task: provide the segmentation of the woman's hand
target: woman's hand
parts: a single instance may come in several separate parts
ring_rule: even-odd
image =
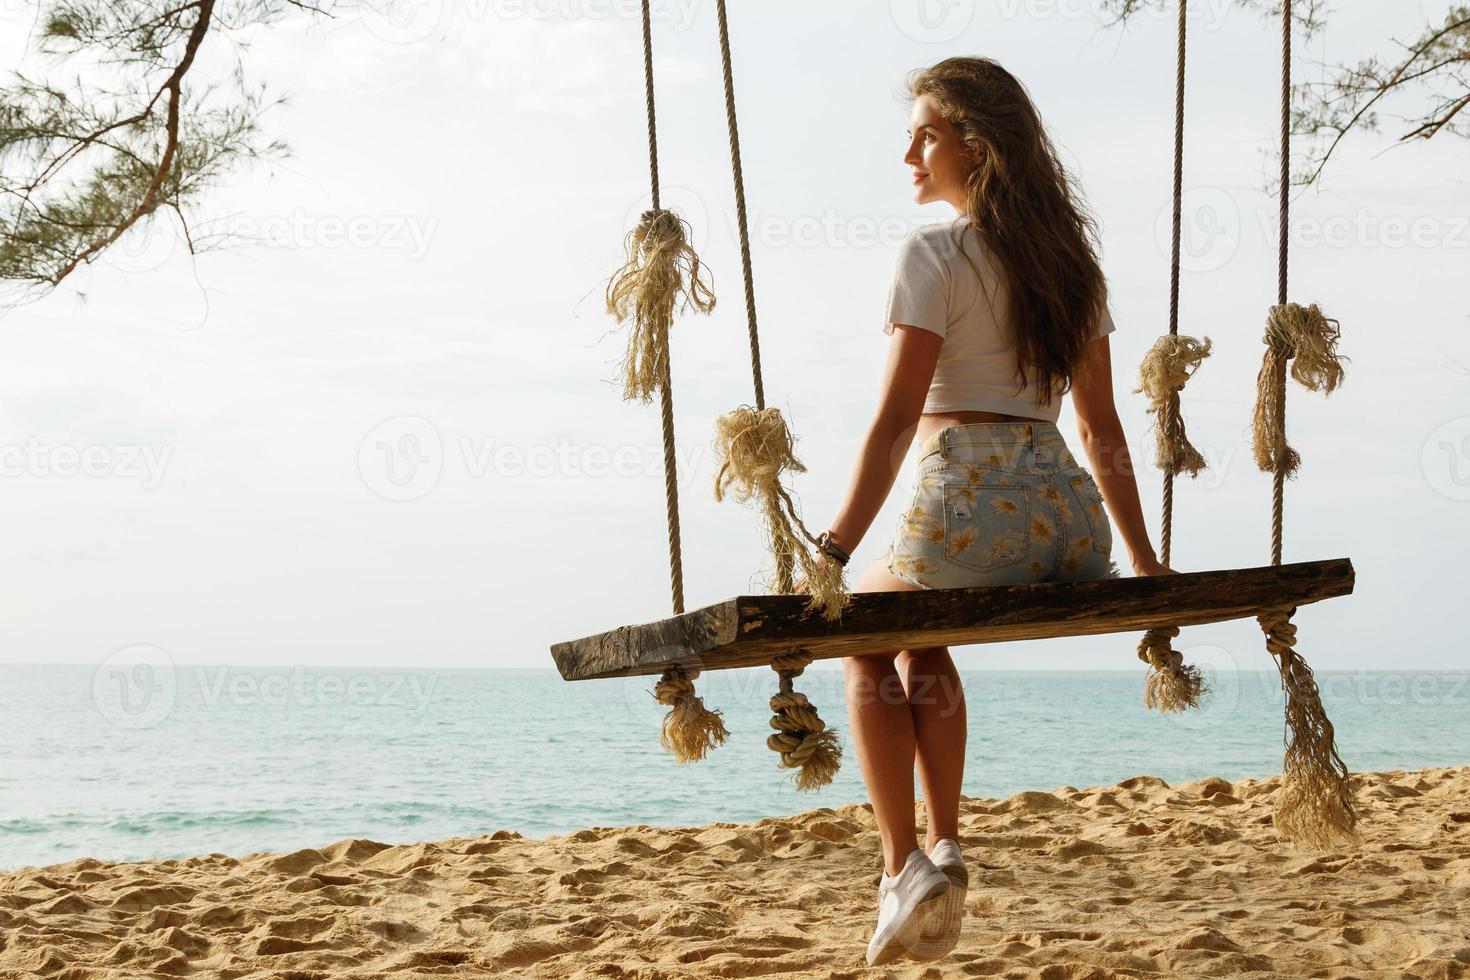
[[[798,574],[793,584],[792,590],[793,594],[809,594],[809,581],[804,574]],[[824,553],[819,552],[816,557],[816,561],[822,565],[836,565],[834,559]]]
[[[1177,571],[1159,561],[1154,554],[1143,559],[1133,562],[1134,573],[1138,577],[1173,574],[1179,574]]]

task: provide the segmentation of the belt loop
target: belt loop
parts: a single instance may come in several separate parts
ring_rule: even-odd
[[[940,452],[941,459],[948,460],[950,447],[949,442],[950,427],[946,427],[941,429],[938,435]]]

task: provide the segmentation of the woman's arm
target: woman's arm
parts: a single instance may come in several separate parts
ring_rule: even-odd
[[[1132,566],[1137,574],[1153,574],[1158,567],[1157,557],[1146,528],[1126,437],[1114,403],[1109,339],[1105,334],[1089,344],[1072,382],[1071,393],[1076,414],[1080,441],[1116,527],[1129,553]]]
[[[866,432],[845,500],[829,528],[836,543],[851,554],[862,540],[888,497],[897,474],[911,446],[937,362],[943,338],[934,331],[897,323],[893,332],[876,413]]]

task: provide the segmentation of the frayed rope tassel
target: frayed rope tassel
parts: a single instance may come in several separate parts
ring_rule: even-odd
[[[727,491],[743,504],[758,494],[776,568],[769,585],[775,593],[790,594],[795,588],[794,572],[798,563],[806,579],[806,589],[810,596],[806,611],[820,610],[826,621],[840,620],[842,612],[852,601],[839,563],[817,560],[801,538],[815,546],[816,541],[796,513],[795,503],[780,482],[784,471],[806,472],[805,466],[794,456],[793,437],[779,409],[770,407],[760,411],[745,404],[716,420],[715,456],[721,463],[715,479],[714,496],[722,501]]]
[[[839,770],[842,750],[835,730],[828,728],[806,696],[793,690],[793,679],[801,674],[813,659],[810,654],[799,650],[772,658],[772,668],[780,675],[779,690],[769,701],[773,714],[769,725],[778,730],[767,738],[767,746],[780,754],[782,766],[799,769],[795,782],[797,790],[813,790],[830,783]]]
[[[1256,617],[1266,635],[1267,649],[1277,658],[1286,698],[1285,752],[1282,783],[1275,800],[1274,823],[1278,833],[1294,843],[1324,851],[1358,843],[1357,817],[1349,773],[1334,744],[1334,729],[1326,715],[1312,671],[1295,650],[1296,628],[1290,621],[1294,608],[1270,610]]]
[[[1199,668],[1183,663],[1183,654],[1172,649],[1170,640],[1180,634],[1179,626],[1149,628],[1138,645],[1138,656],[1151,667],[1146,679],[1144,703],[1147,708],[1158,710],[1161,714],[1180,713],[1191,708],[1198,708],[1202,700],[1210,691]]]
[[[682,763],[703,759],[710,750],[724,743],[729,735],[719,712],[708,709],[696,694],[693,682],[700,672],[675,667],[665,670],[654,690],[656,700],[672,709],[663,718],[660,740],[664,748],[672,752],[677,762]]]
[[[1154,415],[1156,437],[1155,462],[1163,472],[1174,475],[1186,473],[1195,478],[1207,465],[1203,457],[1188,439],[1180,408],[1180,394],[1189,379],[1211,351],[1211,341],[1207,336],[1202,342],[1192,337],[1179,335],[1164,335],[1158,339],[1140,364],[1140,385],[1133,393],[1145,393],[1149,401],[1148,411]]]
[[[1268,473],[1281,469],[1288,478],[1294,476],[1300,464],[1300,455],[1286,443],[1284,404],[1277,378],[1283,378],[1289,360],[1291,376],[1303,387],[1329,395],[1344,381],[1345,370],[1341,363],[1350,359],[1336,352],[1340,336],[1339,321],[1326,317],[1315,303],[1307,308],[1294,303],[1271,306],[1263,341],[1267,346],[1257,381],[1257,395],[1253,418],[1253,453],[1259,469]]]
[[[661,208],[644,211],[636,228],[628,233],[625,243],[626,258],[623,266],[609,281],[606,292],[607,309],[621,324],[631,316],[635,324],[629,333],[627,353],[619,369],[624,385],[624,399],[648,403],[659,386],[667,366],[669,335],[677,304],[709,314],[716,302],[700,259],[689,244],[689,225],[674,212]]]

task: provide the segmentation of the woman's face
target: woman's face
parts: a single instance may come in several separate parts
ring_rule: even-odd
[[[966,179],[974,164],[974,154],[963,146],[953,125],[939,113],[927,95],[922,95],[914,100],[909,116],[909,134],[911,138],[904,161],[910,167],[915,189],[915,202],[921,204],[939,201],[949,202],[959,212],[963,213]]]

